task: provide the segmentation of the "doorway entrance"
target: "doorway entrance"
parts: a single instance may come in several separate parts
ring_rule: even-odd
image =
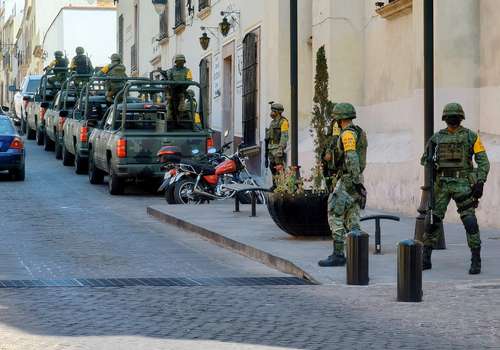
[[[221,138],[221,144],[223,144],[234,140],[234,42],[232,42],[223,47],[223,81],[222,92],[223,102],[222,100],[223,108],[223,122],[222,124],[223,128]],[[231,149],[234,149],[234,143]]]

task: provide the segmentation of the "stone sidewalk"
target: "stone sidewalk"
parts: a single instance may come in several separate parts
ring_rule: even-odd
[[[257,218],[250,217],[250,206],[242,204],[240,213],[234,213],[231,202],[194,206],[164,205],[149,207],[148,213],[160,220],[176,225],[207,238],[219,245],[261,262],[286,273],[307,278],[315,282],[328,285],[345,284],[345,268],[319,268],[317,261],[331,254],[331,241],[323,238],[296,238],[285,233],[276,226],[270,217],[265,206],[257,206]],[[461,225],[445,224],[447,249],[433,252],[433,270],[424,272],[424,282],[446,283],[453,281],[461,284],[494,283],[500,282],[500,238],[500,232],[491,230],[482,230],[483,250],[483,271],[481,275],[475,276],[468,275],[470,253],[466,243],[465,231]],[[413,237],[415,218],[402,217],[400,222],[382,221],[382,255],[374,255],[374,235],[375,225],[373,221],[361,223],[364,230],[370,234],[370,285],[396,283],[396,248],[399,241]],[[382,213],[371,210],[365,210],[362,216]]]

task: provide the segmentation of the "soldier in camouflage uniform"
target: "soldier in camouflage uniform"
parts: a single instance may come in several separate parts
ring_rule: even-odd
[[[91,75],[94,69],[91,62],[89,58],[85,53],[84,47],[77,47],[75,51],[77,56],[74,56],[69,67],[69,69],[72,74],[85,75]],[[88,81],[88,78],[83,77],[79,77],[74,80],[76,87],[80,88],[83,83]]]
[[[112,63],[105,66],[100,70],[99,75],[117,79],[127,79],[126,68],[122,63],[122,59],[120,55],[115,53],[110,58]],[[105,83],[106,93],[106,99],[108,103],[113,103],[114,98],[119,91],[122,90],[125,85],[125,80],[121,81],[108,81]]]
[[[333,238],[333,253],[325,259],[318,262],[319,266],[344,266],[346,262],[344,251],[344,245],[346,233],[360,230],[360,207],[364,208],[366,197],[366,191],[363,185],[363,174],[366,164],[367,139],[365,133],[360,127],[353,124],[352,120],[356,118],[356,111],[350,103],[338,103],[333,110],[334,117],[341,129],[336,148],[326,152],[325,160],[331,161],[335,157],[337,175],[335,187],[328,200],[328,219]]]
[[[268,129],[266,129],[266,135],[265,140],[268,145],[268,159],[266,159],[266,167],[269,166],[273,176],[277,175],[278,171],[286,166],[286,153],[289,137],[289,121],[281,114],[285,111],[283,105],[279,103],[271,103],[271,113],[270,115],[272,119],[271,123]]]
[[[325,181],[326,187],[331,193],[335,187],[336,181],[336,175],[338,171],[336,161],[338,157],[335,153],[336,148],[340,134],[340,128],[338,127],[338,123],[334,121],[326,137],[325,146],[323,150],[321,155],[323,176]]]
[[[48,66],[44,68],[44,71],[48,71],[52,70],[54,75],[48,79],[48,83],[53,86],[59,85],[59,86],[63,84],[66,79],[67,75],[68,61],[64,56],[63,51],[56,51],[54,54],[54,59]]]
[[[436,246],[439,234],[440,224],[444,218],[449,203],[451,199],[455,201],[467,235],[467,242],[472,254],[469,274],[479,274],[481,270],[481,259],[480,254],[481,246],[480,233],[475,212],[479,200],[483,194],[483,188],[489,172],[490,166],[486,151],[480,139],[478,134],[462,126],[461,121],[465,119],[465,114],[460,103],[451,103],[445,106],[442,119],[447,123],[447,128],[441,130],[432,136],[421,160],[422,165],[426,165],[431,159],[435,166],[436,180],[434,191],[435,199],[435,206],[433,210],[433,220],[424,237],[423,270],[432,269],[431,257],[432,251]],[[473,157],[477,165],[476,169],[473,164]]]
[[[169,111],[169,114],[173,116],[176,121],[178,116],[187,110],[186,101],[185,103],[186,96],[186,92],[187,86],[178,86],[172,88],[170,92],[168,107]],[[179,54],[175,56],[175,65],[170,69],[166,72],[166,79],[170,81],[175,81],[179,82],[188,81],[192,81],[192,72],[189,68],[185,67],[186,60],[185,55]]]

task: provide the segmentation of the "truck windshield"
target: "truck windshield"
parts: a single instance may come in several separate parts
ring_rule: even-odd
[[[165,112],[159,111],[128,111],[126,115],[126,119],[124,125],[126,130],[145,130],[156,131],[159,124],[158,122],[165,119]],[[120,128],[122,124],[122,118],[118,118],[116,121],[117,125],[115,127]],[[123,115],[120,113],[120,117]]]
[[[13,129],[12,123],[7,119],[2,119],[4,118],[0,119],[0,135],[13,135],[16,133],[14,127]]]

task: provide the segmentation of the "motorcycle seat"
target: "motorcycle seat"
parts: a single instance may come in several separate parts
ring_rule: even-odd
[[[212,165],[191,160],[187,160],[185,159],[181,161],[183,162],[182,163],[192,166],[197,173],[202,173],[205,175],[214,175],[215,173],[215,169]]]

